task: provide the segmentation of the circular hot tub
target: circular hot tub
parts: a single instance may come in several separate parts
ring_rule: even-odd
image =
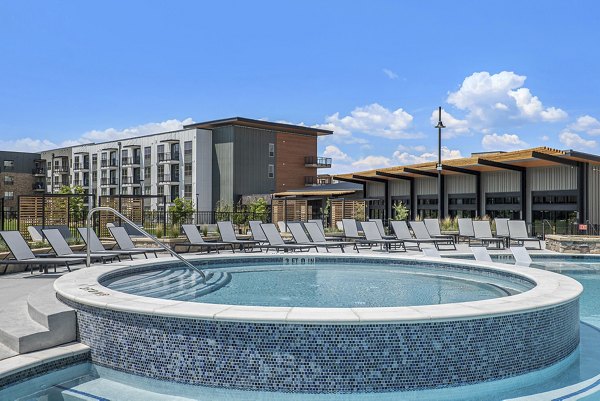
[[[91,347],[92,361],[98,364],[148,377],[190,384],[258,390],[319,393],[328,392],[372,392],[427,389],[470,384],[507,378],[550,367],[570,355],[579,344],[579,283],[567,277],[543,271],[496,264],[378,256],[268,256],[263,255],[202,257],[192,261],[211,273],[208,283],[200,284],[195,273],[168,259],[136,261],[108,267],[101,266],[74,272],[58,279],[55,284],[59,299],[77,310],[80,340]]]

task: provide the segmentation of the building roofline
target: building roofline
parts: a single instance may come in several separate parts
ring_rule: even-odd
[[[186,125],[183,128],[198,128],[211,129],[224,126],[235,125],[254,128],[258,128],[278,131],[282,131],[290,133],[319,136],[324,135],[332,135],[334,131],[322,129],[290,124],[266,121],[240,117],[232,117],[230,118],[208,121]]]

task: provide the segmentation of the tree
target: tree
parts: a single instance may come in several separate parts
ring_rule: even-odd
[[[250,203],[248,207],[249,212],[252,214],[252,218],[256,218],[258,217],[262,220],[264,221],[267,215],[268,208],[268,204],[264,198],[257,198],[254,202]]]
[[[394,212],[393,215],[393,219],[396,220],[405,220],[407,219],[409,215],[409,211],[408,209],[403,202],[399,201],[401,202],[394,203],[392,207]]]
[[[74,217],[78,217],[82,218],[84,211],[84,197],[85,191],[82,186],[62,186],[59,190],[59,194],[72,195],[81,195],[79,196],[70,196],[67,202],[68,202],[69,209],[68,212],[71,213]]]
[[[185,221],[194,214],[194,209],[192,201],[188,199],[183,199],[179,197],[173,200],[174,205],[169,208],[169,212],[170,212],[172,216],[172,220],[173,224],[179,224]]]

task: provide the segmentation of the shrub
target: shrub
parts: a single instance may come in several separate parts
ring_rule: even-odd
[[[393,219],[396,220],[407,220],[409,215],[409,211],[405,204],[402,202],[398,202],[393,204],[392,209],[393,207]]]

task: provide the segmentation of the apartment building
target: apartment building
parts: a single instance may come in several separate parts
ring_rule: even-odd
[[[236,117],[227,119],[203,122],[185,126],[181,130],[94,144],[83,145],[46,151],[41,154],[47,168],[46,179],[46,190],[50,193],[56,193],[63,185],[80,185],[89,193],[100,196],[117,195],[151,195],[155,196],[146,204],[153,209],[160,209],[168,205],[177,197],[189,199],[201,210],[212,211],[218,201],[234,205],[245,195],[271,194],[277,191],[294,188],[316,182],[317,168],[331,167],[331,159],[317,157],[317,138],[321,135],[331,135],[331,131]]]
[[[43,179],[44,174],[42,161],[40,159],[40,154],[32,153],[4,151],[0,151],[0,198],[3,199],[5,211],[12,211],[17,209],[19,195],[28,195],[34,193],[40,185],[39,184]]]
[[[411,218],[442,217],[469,217],[484,216],[523,219],[532,225],[534,232],[540,233],[545,228],[556,227],[558,231],[576,231],[579,224],[600,224],[600,156],[569,150],[561,150],[544,147],[520,150],[520,151],[476,153],[470,157],[443,161],[441,173],[441,197],[438,191],[438,170],[435,162],[393,167],[336,175],[334,179],[363,184],[365,197],[369,199],[369,217],[392,218],[392,205],[400,201],[410,209]],[[440,203],[442,212],[439,217]]]

